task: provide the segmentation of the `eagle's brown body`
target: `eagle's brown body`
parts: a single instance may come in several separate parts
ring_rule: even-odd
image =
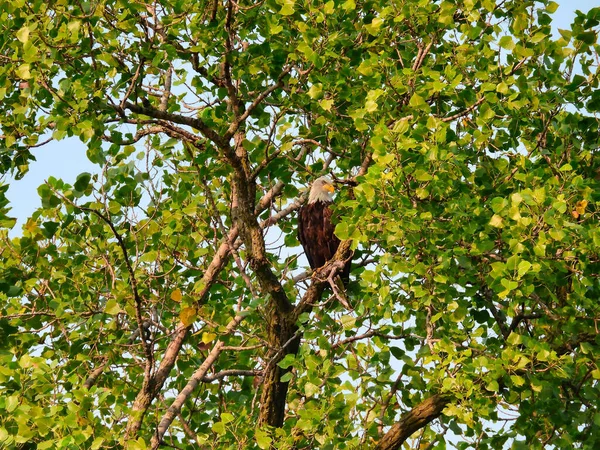
[[[312,199],[299,210],[298,223],[298,237],[303,247],[311,268],[316,269],[322,267],[327,261],[333,257],[341,241],[334,235],[334,226],[331,221],[332,215],[332,211],[329,206],[331,202],[326,195],[322,195],[320,199],[312,195],[314,189],[320,188],[319,183],[324,184],[326,191],[329,184],[321,178],[316,180],[311,191]],[[348,260],[340,274],[342,280],[346,285],[349,279],[350,263]],[[334,190],[331,188],[330,193]]]

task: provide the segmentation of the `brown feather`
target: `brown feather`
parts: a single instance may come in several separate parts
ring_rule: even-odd
[[[329,260],[333,257],[341,241],[334,235],[334,226],[331,220],[332,216],[332,211],[329,207],[330,203],[318,201],[317,202],[305,204],[299,211],[298,222],[298,237],[303,247],[311,268],[316,269],[322,267]],[[341,274],[342,281],[346,284],[349,280],[350,264],[349,260],[344,267]]]

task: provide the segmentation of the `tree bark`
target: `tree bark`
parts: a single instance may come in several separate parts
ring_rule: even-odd
[[[386,433],[375,448],[378,450],[392,450],[399,449],[406,440],[414,433],[427,425],[441,415],[444,408],[451,401],[451,397],[447,394],[436,394],[422,402],[407,413]]]
[[[282,382],[281,377],[290,370],[281,368],[277,364],[288,354],[297,354],[300,345],[301,335],[295,333],[299,330],[295,323],[290,323],[286,316],[271,311],[268,326],[268,341],[274,348],[268,354],[269,362],[264,372],[259,415],[259,425],[267,425],[275,427],[282,427],[285,419],[285,409],[287,401],[288,382]]]
[[[336,262],[345,260],[351,255],[350,240],[342,242],[333,258],[323,267],[314,271],[311,285],[301,300],[291,311],[286,309],[282,311],[280,302],[272,301],[269,309],[268,337],[269,341],[274,348],[269,354],[269,362],[264,372],[264,378],[261,396],[261,408],[259,412],[259,425],[269,425],[275,427],[281,427],[284,423],[287,400],[288,383],[280,381],[281,377],[289,370],[280,368],[277,364],[288,354],[297,354],[302,336],[297,333],[298,329],[297,322],[301,314],[310,312],[313,305],[320,301],[327,279],[333,269],[339,271],[340,267]]]

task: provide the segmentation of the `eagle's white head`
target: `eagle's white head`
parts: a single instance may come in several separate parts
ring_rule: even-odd
[[[308,203],[311,204],[319,201],[328,203],[333,201],[333,193],[336,192],[332,182],[327,176],[323,176],[316,179],[312,184],[309,195]]]

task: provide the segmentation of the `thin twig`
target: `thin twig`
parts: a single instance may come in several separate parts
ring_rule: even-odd
[[[129,276],[129,282],[132,289],[135,303],[136,318],[143,348],[147,359],[145,371],[145,381],[148,382],[151,375],[151,370],[153,363],[153,353],[150,346],[143,337],[144,335],[142,312],[143,302],[138,290],[137,279],[135,275],[125,243],[122,237],[115,227],[111,220],[99,211],[91,208],[80,206],[76,204],[53,188],[48,184],[55,194],[74,207],[83,211],[89,212],[95,215],[108,225],[117,241],[122,252]]]

